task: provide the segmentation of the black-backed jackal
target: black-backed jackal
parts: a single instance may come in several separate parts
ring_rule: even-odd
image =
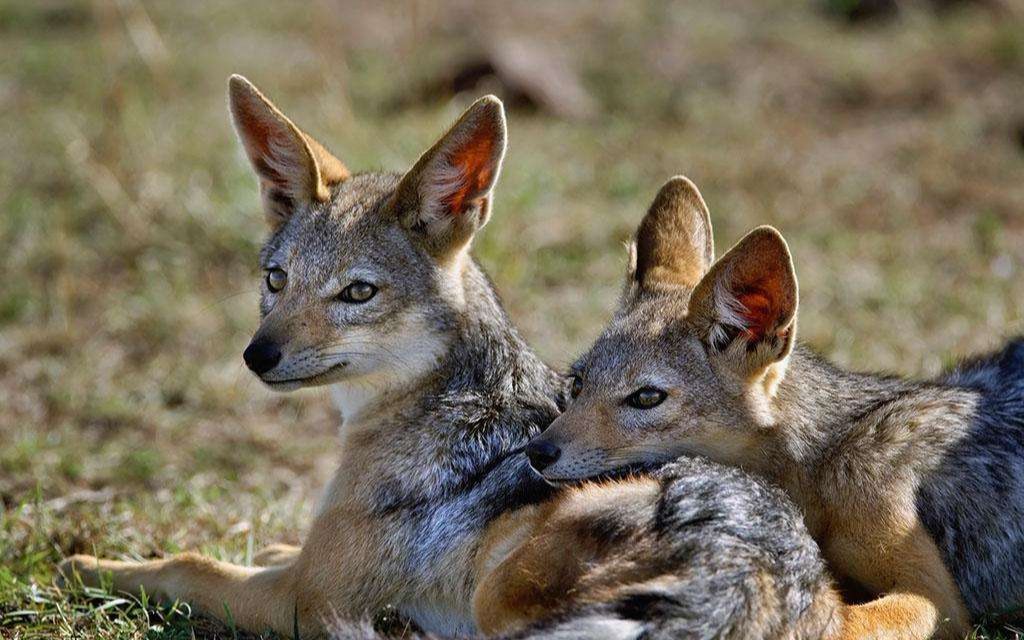
[[[715,262],[710,220],[704,201],[691,181],[679,176],[666,183],[638,229],[621,306],[604,333],[572,369],[573,398],[566,410],[527,450],[546,479],[562,482],[595,477],[623,467],[652,464],[682,455],[699,455],[755,473],[784,489],[800,508],[831,569],[877,595],[878,599],[845,610],[845,631],[855,638],[965,638],[972,615],[1003,613],[1024,608],[1024,341],[1018,340],[992,356],[965,363],[941,379],[919,382],[839,370],[796,344],[797,282],[788,247],[777,230],[758,227]]]

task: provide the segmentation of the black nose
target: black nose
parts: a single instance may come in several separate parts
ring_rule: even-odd
[[[277,345],[272,341],[267,339],[258,339],[249,344],[243,354],[243,359],[250,370],[259,375],[267,372],[274,368],[279,362],[282,356],[281,352]]]
[[[527,445],[526,450],[526,454],[533,468],[538,472],[542,471],[557,461],[561,452],[559,448],[550,442],[542,440],[535,440]]]

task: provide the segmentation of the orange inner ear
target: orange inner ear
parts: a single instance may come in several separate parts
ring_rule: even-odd
[[[453,214],[459,215],[484,196],[491,182],[494,168],[492,162],[497,133],[490,122],[474,130],[472,137],[450,155],[450,162],[461,178],[457,187],[445,200],[445,204]]]
[[[772,290],[777,288],[771,280],[765,279],[742,291],[737,294],[737,299],[746,310],[741,314],[747,324],[745,335],[748,340],[758,340],[763,339],[778,321],[781,312],[778,303],[781,298],[781,292]]]

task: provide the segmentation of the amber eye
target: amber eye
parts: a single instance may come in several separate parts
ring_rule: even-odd
[[[665,391],[652,387],[643,387],[626,398],[626,404],[634,408],[641,409],[648,409],[653,408],[661,404],[668,395]]]
[[[377,287],[371,284],[361,281],[354,281],[343,289],[337,298],[343,302],[356,304],[365,303],[374,297],[378,291]]]
[[[583,385],[583,381],[581,377],[577,375],[573,375],[571,378],[570,394],[573,399],[577,398],[580,394],[582,390]]]
[[[266,277],[266,283],[269,290],[275,293],[280,291],[287,285],[287,273],[283,270],[279,268],[272,268],[267,270]]]

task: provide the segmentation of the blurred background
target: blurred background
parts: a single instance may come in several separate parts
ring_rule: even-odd
[[[475,251],[528,339],[550,363],[562,368],[594,337],[614,306],[625,264],[624,244],[664,179],[682,172],[696,181],[710,205],[719,255],[754,225],[773,224],[789,239],[801,284],[801,339],[846,366],[932,376],[960,356],[992,347],[1024,327],[1024,11],[1020,0],[729,0],[722,2],[365,2],[0,0],[0,392],[0,636],[172,637],[197,631],[179,610],[150,612],[120,600],[96,613],[105,596],[49,589],[53,561],[72,551],[137,558],[190,547],[239,562],[266,541],[298,541],[317,489],[333,470],[337,417],[323,392],[273,395],[247,373],[239,356],[257,323],[257,252],[264,233],[256,186],[228,122],[225,94],[228,74],[244,73],[297,122],[355,170],[407,168],[475,96],[495,92],[509,105],[510,144],[492,218]]]

